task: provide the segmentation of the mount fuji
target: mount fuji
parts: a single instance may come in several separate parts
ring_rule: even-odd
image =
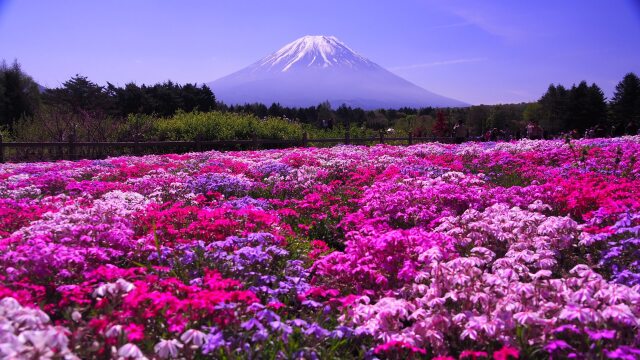
[[[342,104],[367,109],[413,107],[452,107],[467,106],[468,104],[430,92],[392,73],[357,53],[335,37],[331,36],[305,36],[286,45],[276,52],[241,70],[207,84],[212,90],[218,99],[228,104],[262,103],[268,105],[277,102],[284,106],[301,107],[314,106],[324,101],[329,101],[334,107]]]

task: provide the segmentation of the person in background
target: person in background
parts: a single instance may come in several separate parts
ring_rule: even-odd
[[[625,128],[625,135],[637,135],[638,133],[638,128],[633,121],[630,121]]]
[[[490,133],[490,140],[494,142],[497,141],[498,141],[499,132],[497,128],[493,128]]]
[[[579,139],[579,133],[577,129],[572,129],[574,130],[571,130],[570,134],[571,138],[575,139]]]
[[[526,137],[531,140],[534,132],[534,126],[532,121],[529,121],[526,127]]]
[[[466,125],[464,124],[463,120],[459,120],[457,124],[453,127],[453,131],[456,143],[459,144],[467,140],[469,135],[469,131]]]
[[[533,140],[539,140],[543,138],[543,130],[538,123],[534,123],[533,121],[530,121],[527,126],[526,128],[527,138]]]
[[[536,122],[534,127],[535,129],[536,138],[539,140],[545,139],[544,138],[544,129],[537,123]]]
[[[593,128],[589,128],[585,130],[585,133],[584,138],[590,139],[595,137],[594,134],[594,130]]]

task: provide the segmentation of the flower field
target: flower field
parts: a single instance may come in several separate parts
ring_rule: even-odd
[[[356,146],[113,158],[108,160],[0,165],[0,358],[129,359],[157,358],[276,359],[354,358],[407,359],[639,359],[640,354],[640,137],[570,141],[525,141],[507,143],[425,144],[410,146]]]

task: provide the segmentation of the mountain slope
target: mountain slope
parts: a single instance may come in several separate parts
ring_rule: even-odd
[[[237,104],[259,102],[269,105],[274,102],[287,106],[313,106],[327,99],[336,107],[343,103],[368,109],[383,108],[398,108],[404,106],[418,107],[431,106],[466,106],[462,102],[430,92],[390,72],[358,54],[336,38],[331,36],[305,36],[286,45],[276,52],[241,70],[208,84],[219,99],[229,104]]]

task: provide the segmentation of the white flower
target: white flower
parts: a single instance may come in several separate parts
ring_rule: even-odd
[[[616,305],[609,306],[602,311],[602,315],[605,319],[609,319],[620,324],[623,324],[631,326],[637,326],[640,322],[634,315],[631,309],[628,305],[624,304],[618,304]]]
[[[560,313],[558,316],[559,319],[571,321],[576,320],[582,323],[588,323],[594,321],[596,315],[594,310],[585,307],[581,307],[576,305],[567,305]]]
[[[542,318],[540,316],[537,312],[529,311],[522,311],[524,312],[519,312],[514,314],[513,317],[517,322],[523,325],[534,325],[538,324],[542,322]]]
[[[47,335],[47,345],[52,348],[61,349],[66,349],[68,346],[69,340],[65,332],[65,328],[57,327],[55,328],[50,328],[47,332],[46,337]]]
[[[147,359],[146,358],[142,352],[136,345],[129,343],[128,343],[124,345],[118,350],[118,355],[124,358],[145,359]]]
[[[461,334],[460,337],[462,339],[468,338],[472,340],[476,340],[478,336],[478,334],[476,330],[472,328],[467,327]]]
[[[112,326],[105,331],[105,336],[108,338],[113,338],[119,336],[122,332],[122,326],[120,325],[116,325]]]
[[[153,347],[156,354],[161,358],[175,358],[179,355],[180,350],[184,345],[175,339],[167,340],[163,339]]]
[[[551,271],[547,270],[540,270],[530,276],[533,280],[537,280],[545,278],[551,277],[552,273]]]
[[[72,320],[76,322],[79,322],[82,318],[82,317],[81,313],[77,311],[73,311],[71,315]]]
[[[180,338],[184,343],[188,344],[190,343],[198,347],[202,346],[204,343],[206,338],[206,334],[205,333],[195,329],[190,329],[184,332]]]
[[[127,293],[134,289],[135,285],[123,279],[119,279],[114,283],[106,283],[102,284],[95,289],[93,293],[93,297],[104,297],[107,295],[116,295],[120,293]]]
[[[11,297],[7,297],[0,300],[0,314],[5,312],[6,311],[14,311],[21,308],[21,306],[18,301]]]
[[[43,330],[27,330],[20,333],[18,337],[20,341],[24,344],[30,344],[36,349],[40,351],[46,350],[48,341],[47,332]]]
[[[117,289],[123,292],[127,293],[133,290],[135,287],[133,284],[123,279],[118,279],[116,282]]]
[[[93,295],[95,297],[104,297],[105,295],[113,293],[114,288],[115,290],[115,285],[110,283],[106,283],[99,286],[94,290]]]

